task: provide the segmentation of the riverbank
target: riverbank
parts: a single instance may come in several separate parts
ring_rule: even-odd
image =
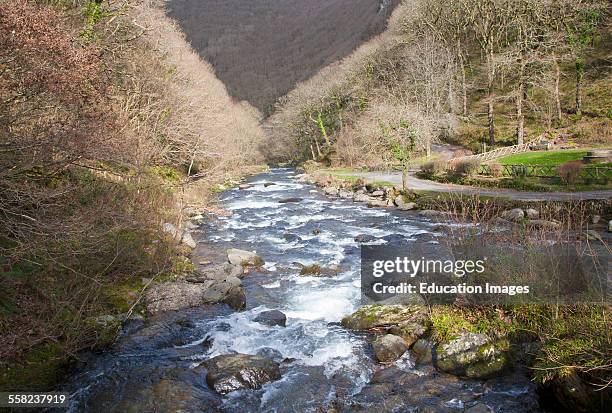
[[[232,266],[229,249],[255,250],[261,261],[249,254],[247,270],[238,275],[245,299],[243,311],[236,311],[228,305],[196,305],[190,309],[163,311],[128,326],[111,351],[92,356],[66,386],[74,397],[73,411],[98,408],[107,411],[146,410],[155,405],[194,411],[232,411],[285,409],[290,405],[294,411],[350,411],[375,408],[385,412],[412,406],[446,409],[510,411],[540,411],[542,402],[527,367],[547,351],[564,358],[562,349],[548,346],[564,342],[580,353],[588,350],[572,338],[559,336],[556,328],[575,328],[604,340],[606,317],[586,318],[586,313],[570,310],[562,315],[526,307],[519,309],[442,306],[418,306],[416,313],[403,306],[365,306],[359,291],[359,247],[363,242],[420,245],[436,255],[449,232],[440,228],[441,220],[398,209],[378,208],[340,198],[331,199],[301,179],[291,170],[275,170],[270,173],[250,178],[242,185],[219,195],[221,203],[231,215],[211,216],[194,231],[199,240],[192,256],[195,265],[191,274],[206,274],[206,269]],[[182,284],[198,290],[209,280],[186,275],[178,280],[166,280],[159,286]],[[452,347],[469,348],[477,358],[467,362],[453,359]],[[253,372],[255,381],[250,384],[238,380],[239,388],[225,386],[246,371]],[[527,330],[549,336],[547,342]],[[225,271],[212,272],[227,279]],[[527,333],[530,339],[517,339]]]

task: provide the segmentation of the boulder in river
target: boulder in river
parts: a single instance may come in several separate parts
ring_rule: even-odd
[[[223,302],[229,305],[233,308],[239,310],[244,308],[246,301],[244,290],[239,279],[235,277],[228,277],[223,280],[210,280],[200,283],[192,283],[184,281],[169,282],[151,285],[146,295],[146,307],[148,312],[152,314],[162,312],[182,309],[196,307],[206,304],[214,304]]]
[[[290,197],[277,201],[282,204],[291,203],[297,203],[303,201],[303,198],[295,197]]]
[[[301,276],[326,277],[331,277],[337,275],[340,269],[336,266],[324,267],[318,264],[315,264],[303,266],[304,265],[297,263],[302,266],[300,272]]]
[[[499,374],[505,369],[507,362],[508,341],[504,340],[494,341],[483,333],[464,333],[453,339],[442,342],[434,347],[433,358],[434,364],[437,369],[441,371],[459,376],[477,379],[492,377]]]
[[[416,364],[432,363],[432,351],[434,344],[430,339],[422,338],[417,340],[412,347],[412,350]]]
[[[415,202],[411,202],[407,201],[404,195],[400,194],[401,195],[396,196],[394,200],[394,204],[401,210],[412,210],[417,208],[417,204]]]
[[[373,201],[373,198],[364,193],[356,193],[353,199],[355,202],[359,202],[366,203]]]
[[[375,236],[366,234],[360,234],[354,237],[354,241],[358,243],[363,243],[376,241],[377,239]]]
[[[339,189],[335,187],[325,187],[324,189],[324,193],[329,196],[337,196],[339,193]]]
[[[256,266],[258,267],[263,265],[264,261],[256,252],[248,251],[237,249],[227,249],[227,255],[229,263],[234,265],[251,266]]]
[[[391,334],[386,334],[376,339],[372,345],[375,357],[379,362],[386,363],[395,361],[401,357],[408,349],[408,346],[402,338]]]
[[[266,187],[273,186],[277,184],[273,182],[267,182],[263,184],[265,188]]]
[[[378,208],[385,207],[389,206],[388,202],[384,201],[385,200],[374,199],[372,200],[370,200],[367,205],[370,208]]]
[[[265,325],[272,326],[280,326],[285,327],[287,318],[285,314],[278,310],[270,310],[268,311],[264,311],[258,314],[254,319],[254,321]]]
[[[341,324],[346,328],[354,330],[367,330],[375,328],[397,326],[409,323],[415,323],[425,325],[428,319],[426,310],[423,306],[400,305],[386,305],[375,304],[364,306],[352,314],[347,316],[342,319]]]
[[[206,381],[208,385],[220,394],[226,394],[237,390],[248,389],[259,389],[264,384],[271,381],[279,379],[281,375],[278,363],[263,357],[243,354],[231,354],[217,356],[204,363],[207,370]]]
[[[238,187],[240,190],[245,190],[250,188],[253,186],[250,184],[242,184],[238,185]]]
[[[338,195],[340,198],[347,199],[351,199],[354,197],[354,193],[352,191],[344,189],[340,189],[342,190],[339,190]]]

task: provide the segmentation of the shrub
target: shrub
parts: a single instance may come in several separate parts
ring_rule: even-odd
[[[442,174],[446,170],[447,164],[445,161],[431,161],[421,165],[421,170],[422,174],[431,177],[436,176]]]
[[[454,172],[457,174],[468,177],[472,177],[477,174],[480,167],[480,161],[473,159],[466,160],[460,161],[454,165]]]
[[[491,176],[496,177],[501,177],[503,173],[503,165],[500,164],[496,162],[493,162],[488,165],[490,173]]]
[[[558,166],[555,170],[563,182],[568,185],[576,183],[579,177],[582,170],[582,165],[581,161],[570,161]]]

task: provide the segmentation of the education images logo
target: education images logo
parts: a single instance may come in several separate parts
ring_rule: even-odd
[[[484,294],[514,296],[520,294],[530,294],[530,285],[498,285],[487,282],[469,282],[481,278],[486,270],[487,258],[475,259],[427,259],[421,256],[415,259],[399,251],[390,250],[384,246],[363,246],[362,251],[362,292],[366,295],[377,300],[381,300],[397,294],[418,294],[425,295],[448,294]]]

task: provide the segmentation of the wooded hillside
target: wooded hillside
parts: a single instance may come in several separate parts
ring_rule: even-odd
[[[506,0],[417,0],[403,2],[395,11],[387,31],[329,70],[325,69],[283,98],[267,124],[274,159],[314,159],[341,165],[364,166],[385,165],[396,161],[391,149],[396,142],[408,147],[415,139],[414,157],[427,154],[432,142],[439,140],[460,144],[476,152],[482,150],[484,143],[489,148],[520,143],[546,132],[553,138],[561,135],[567,140],[594,144],[610,142],[612,105],[611,84],[610,14],[609,3],[595,0],[564,1]]]
[[[265,115],[271,114],[277,98],[289,92],[296,83],[308,79],[321,68],[349,54],[361,43],[384,30],[388,16],[400,0],[185,0],[173,0],[167,3],[169,15],[177,21],[192,45],[204,59],[211,63],[220,79],[226,84],[231,95],[239,100],[247,100]]]

